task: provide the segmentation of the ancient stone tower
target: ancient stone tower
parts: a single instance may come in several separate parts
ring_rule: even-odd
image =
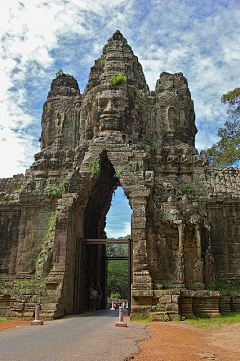
[[[214,315],[219,314],[219,304],[223,311],[239,309],[239,297],[230,293],[219,301],[220,295],[216,289],[216,282],[221,282],[233,287],[240,285],[240,231],[239,227],[240,211],[240,174],[238,168],[214,169],[207,166],[204,152],[199,155],[195,147],[195,136],[196,132],[194,108],[186,78],[180,73],[174,74],[162,73],[157,81],[155,91],[149,91],[140,63],[121,33],[117,30],[103,48],[103,53],[91,69],[87,87],[82,95],[74,77],[66,74],[60,74],[53,81],[43,108],[41,143],[41,151],[35,155],[35,161],[25,174],[0,180],[0,314],[10,316],[31,316],[35,304],[41,302],[44,317],[61,317],[66,314],[83,312],[87,307],[89,283],[93,280],[100,282],[104,291],[105,279],[105,222],[113,192],[118,186],[122,186],[133,211],[131,237],[132,257],[131,315],[143,316],[157,309],[155,316],[173,319],[181,316]]]

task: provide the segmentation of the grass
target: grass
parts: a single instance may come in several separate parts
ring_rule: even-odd
[[[1,317],[0,318],[0,322],[4,322],[9,321],[9,319]]]
[[[220,327],[220,325],[225,324],[235,323],[240,322],[240,312],[235,312],[233,313],[228,314],[230,315],[216,317],[202,318],[191,319],[185,320],[185,322],[196,327],[203,329],[214,329]]]

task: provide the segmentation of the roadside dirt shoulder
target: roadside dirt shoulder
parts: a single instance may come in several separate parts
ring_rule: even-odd
[[[6,320],[8,321],[0,322],[0,331],[11,328],[26,326],[29,326],[30,325],[30,321],[18,320]]]
[[[149,334],[149,338],[143,341],[139,342],[140,351],[138,355],[134,357],[134,361],[177,361],[185,361],[189,360],[194,361],[206,360],[225,361],[240,361],[240,323],[224,325],[213,331],[198,329],[192,326],[182,323],[169,323],[159,322],[148,325],[147,331]]]

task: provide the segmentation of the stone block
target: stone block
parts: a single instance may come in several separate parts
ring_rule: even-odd
[[[164,304],[171,303],[171,295],[164,295],[159,298],[159,302],[160,304]]]
[[[132,296],[133,298],[138,297],[153,297],[153,290],[144,290],[141,289],[137,290],[132,290]]]
[[[167,303],[165,306],[165,311],[177,311],[179,310],[179,306],[178,303]]]
[[[176,312],[151,312],[150,315],[151,319],[153,322],[160,321],[165,321],[163,322],[170,321],[177,321],[181,320],[181,316]]]
[[[151,306],[146,306],[132,305],[131,310],[131,312],[130,319],[135,318],[145,318],[149,316],[151,310]]]
[[[179,297],[181,296],[177,295],[173,295],[172,294],[171,299],[173,303],[178,303],[179,301]]]
[[[153,292],[153,296],[157,298],[159,298],[163,296],[163,292],[165,291],[161,290],[156,290],[156,288]]]

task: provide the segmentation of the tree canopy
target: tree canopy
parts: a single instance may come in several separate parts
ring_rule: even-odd
[[[128,260],[112,260],[108,259],[108,279],[107,294],[109,298],[114,294],[119,294],[119,297],[115,298],[123,298],[128,299]],[[106,248],[106,253],[108,257],[128,257],[128,244],[121,243],[121,241],[131,236],[127,236],[125,237],[121,237],[115,242],[120,242],[113,244],[108,244]]]
[[[220,138],[220,140],[210,148],[207,151],[211,165],[216,166],[228,166],[235,165],[240,159],[240,87],[233,90],[222,96],[221,101],[226,104],[227,104],[228,108],[227,107],[228,120],[225,122],[224,127],[220,128],[217,133]]]
[[[108,261],[108,281],[107,294],[109,298],[112,293],[118,293],[120,294],[120,298],[124,298],[127,299],[128,297],[128,261],[126,260],[112,260]]]

